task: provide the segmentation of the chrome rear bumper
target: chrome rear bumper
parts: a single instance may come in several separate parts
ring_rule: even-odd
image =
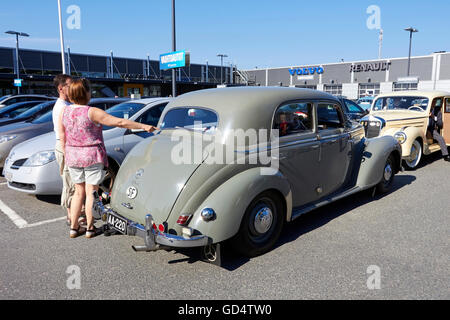
[[[201,247],[210,244],[210,239],[206,236],[203,235],[190,237],[173,235],[168,233],[163,233],[153,228],[154,223],[152,215],[148,214],[145,218],[145,226],[127,219],[116,212],[113,209],[104,207],[101,201],[96,201],[94,205],[94,217],[97,219],[101,219],[106,222],[109,214],[112,214],[121,218],[127,221],[127,235],[132,236],[136,236],[144,239],[145,246],[133,246],[134,251],[154,251],[164,249],[182,248]]]

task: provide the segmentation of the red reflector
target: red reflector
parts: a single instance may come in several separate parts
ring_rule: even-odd
[[[155,223],[153,223],[153,229],[156,230],[157,230],[157,227]]]
[[[177,225],[178,224],[183,226],[186,225],[191,216],[192,215],[180,215],[177,221]]]
[[[162,232],[162,234],[165,230],[165,228],[163,224],[160,224],[158,227],[160,232]]]

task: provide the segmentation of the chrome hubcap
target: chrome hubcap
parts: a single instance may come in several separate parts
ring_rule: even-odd
[[[257,213],[254,220],[254,225],[255,229],[259,234],[263,234],[267,232],[271,227],[273,222],[273,214],[271,209],[267,207],[263,207],[265,208],[260,209]]]
[[[393,171],[392,173],[392,168],[390,164],[387,164],[384,171],[384,177],[385,181],[390,181]]]
[[[421,149],[420,144],[416,141],[412,144],[410,156],[407,158],[406,163],[409,165],[407,166],[413,167],[417,166],[418,163],[420,158],[421,153]]]

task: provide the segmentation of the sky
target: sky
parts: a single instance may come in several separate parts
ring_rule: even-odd
[[[226,65],[233,63],[240,69],[269,68],[339,62],[378,59],[379,26],[384,32],[382,58],[408,57],[409,35],[404,29],[412,25],[420,31],[413,36],[413,56],[427,55],[437,51],[450,51],[450,1],[446,0],[314,0],[176,0],[176,20],[177,50],[190,51],[192,63],[207,63],[220,66],[219,53],[229,55],[223,60]],[[172,52],[171,0],[61,0],[62,6],[65,42],[73,53],[108,55],[112,49],[114,56],[145,59],[148,53],[152,60],[159,60],[159,54]],[[20,47],[53,51],[60,50],[57,0],[0,0],[0,46],[15,47],[15,38],[3,33],[8,30],[30,33],[30,38],[21,38]],[[67,9],[79,8],[79,15]],[[379,11],[367,11],[375,6]]]

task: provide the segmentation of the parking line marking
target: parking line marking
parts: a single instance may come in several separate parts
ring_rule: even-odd
[[[28,224],[24,227],[26,228],[30,228],[42,225],[59,221],[66,219],[66,217],[59,217],[61,218],[57,218],[40,222],[34,223],[32,224]]]
[[[15,211],[10,208],[1,200],[0,201],[0,211],[1,211],[20,229],[26,228],[30,228],[59,221],[66,219],[66,216],[62,217],[43,221],[35,223],[30,224],[25,220],[18,215]]]
[[[0,200],[0,211],[1,211],[10,218],[11,221],[20,229],[24,228],[28,225],[27,221],[26,221],[22,218],[13,210],[7,206],[4,202]]]
[[[9,183],[5,182],[4,183],[0,183],[0,185],[7,185]]]

